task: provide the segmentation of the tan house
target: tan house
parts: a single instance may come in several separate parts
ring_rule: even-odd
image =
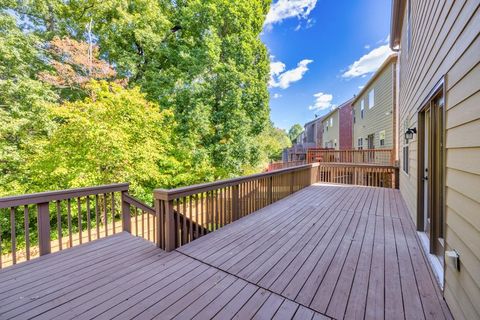
[[[395,76],[397,61],[397,54],[391,54],[353,100],[353,149],[396,149],[395,114],[396,114],[395,89]]]
[[[339,114],[338,109],[334,109],[324,116],[324,118],[322,122],[323,126],[323,148],[333,148],[339,150]]]
[[[351,149],[352,143],[352,98],[322,117],[323,135],[322,139],[324,143],[319,145],[319,147],[328,148],[332,148],[338,150]]]
[[[445,299],[455,319],[480,319],[480,36],[480,24],[479,1],[416,1],[394,0],[393,5],[390,44],[392,49],[399,52],[398,66],[399,94],[400,189],[419,233]]]

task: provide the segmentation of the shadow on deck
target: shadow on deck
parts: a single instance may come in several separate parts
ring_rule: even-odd
[[[311,186],[169,253],[164,252],[143,239],[122,233],[61,252],[49,255],[0,271],[0,318],[78,319],[106,318],[137,319],[192,319],[248,319],[252,318],[269,319],[325,319],[330,317],[340,319],[447,319],[451,316],[425,259],[413,224],[398,190],[377,188],[317,184]]]

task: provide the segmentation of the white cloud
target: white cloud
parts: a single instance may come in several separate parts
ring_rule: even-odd
[[[273,87],[278,87],[282,89],[286,89],[293,83],[298,81],[302,79],[305,73],[309,70],[308,65],[313,62],[313,60],[305,59],[298,63],[296,68],[289,70],[285,71],[285,64],[279,61],[272,61],[270,65],[271,69],[269,86]]]
[[[372,47],[368,44],[364,46],[365,49],[369,49]]]
[[[364,76],[377,70],[385,60],[392,52],[388,44],[376,48],[372,50],[366,54],[349,66],[347,71],[342,74],[342,77],[347,78],[353,78],[361,76]]]
[[[358,89],[362,90],[364,87],[364,85],[360,85],[362,86],[358,86]]]
[[[273,24],[282,22],[284,20],[290,18],[295,17],[299,19],[307,19],[307,18],[311,11],[315,8],[317,0],[279,0],[272,4],[268,13],[265,21],[264,26],[271,27]]]
[[[325,110],[330,108],[334,108],[336,106],[331,103],[333,99],[333,95],[332,94],[328,94],[321,92],[314,94],[315,100],[315,101],[314,105],[309,106],[309,110]]]
[[[276,94],[273,94],[272,98],[273,96],[273,99],[277,99],[282,97],[282,95],[278,93],[274,93]]]

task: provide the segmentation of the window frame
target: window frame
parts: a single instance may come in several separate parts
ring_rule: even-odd
[[[375,89],[373,88],[369,91],[368,96],[368,105],[369,109],[373,108],[375,105]]]

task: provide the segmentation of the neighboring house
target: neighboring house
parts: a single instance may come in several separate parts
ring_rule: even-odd
[[[323,128],[322,125],[322,118],[317,118],[309,122],[304,125],[304,130],[293,142],[293,146],[289,148],[284,149],[282,155],[282,161],[285,162],[298,161],[305,160],[308,148],[321,147],[322,143]]]
[[[352,149],[352,107],[353,109],[352,100],[349,100],[330,112],[322,118],[323,130],[323,143],[322,147],[327,148],[332,148],[338,150]]]
[[[319,117],[307,123],[304,125],[305,131],[305,138],[304,143],[311,143],[315,144],[316,147],[320,147],[322,146],[323,130],[323,125],[322,121],[323,117]]]
[[[353,149],[396,149],[396,127],[395,78],[395,73],[397,62],[397,55],[392,53],[384,62],[381,66],[353,100]]]
[[[391,48],[399,51],[399,84],[400,172],[400,189],[415,223],[443,292],[444,297],[455,319],[480,319],[480,35],[479,1],[410,1],[394,0],[393,4],[390,43]]]

